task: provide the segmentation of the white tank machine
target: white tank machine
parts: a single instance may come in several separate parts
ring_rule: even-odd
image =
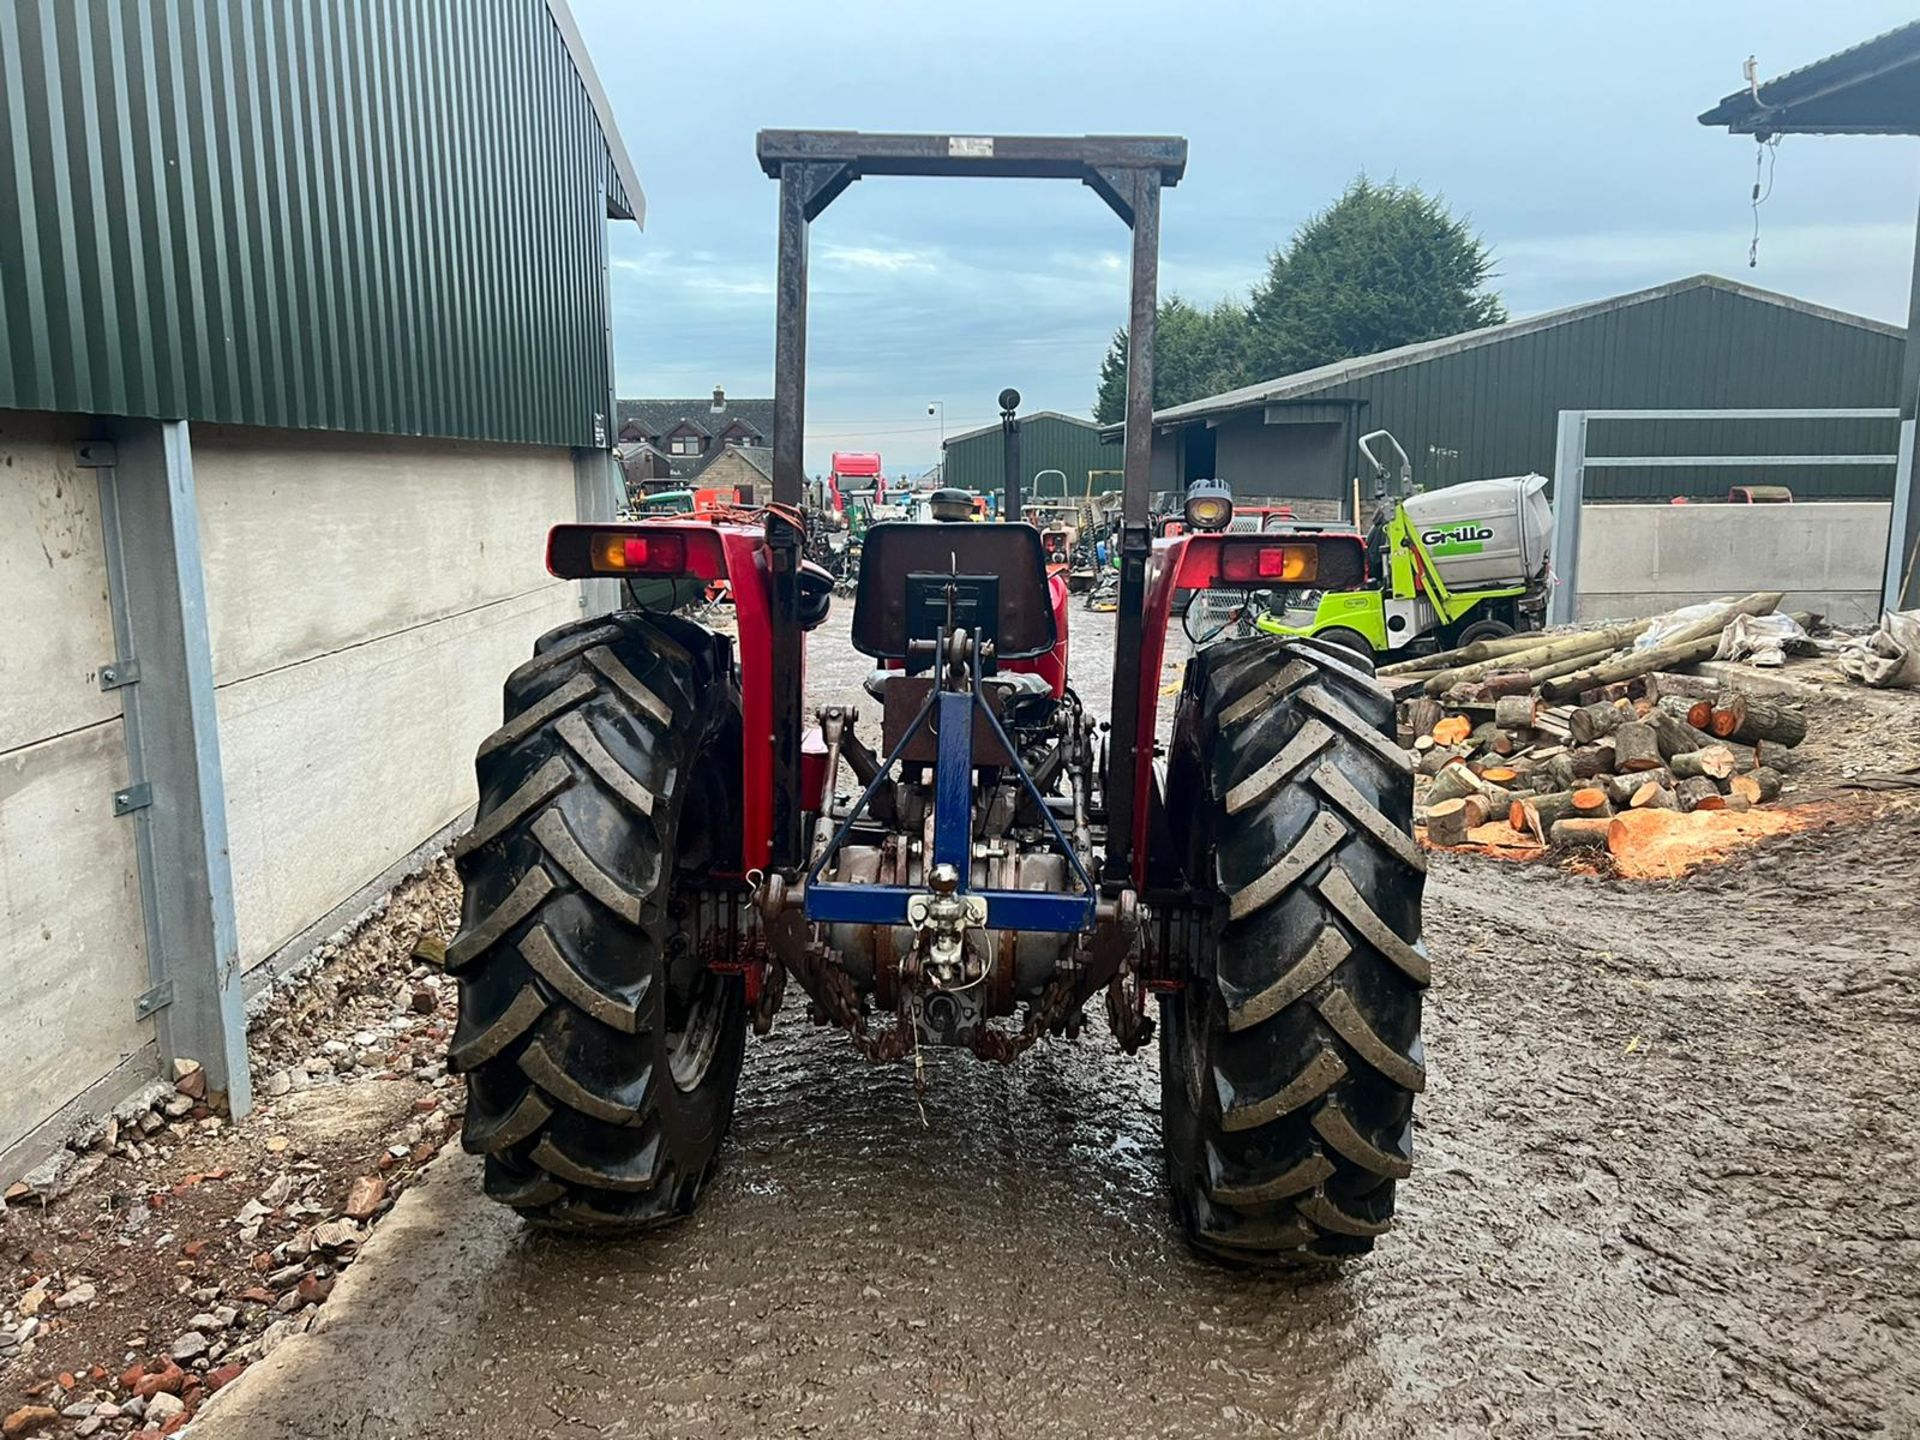
[[[1549,482],[1546,476],[1530,475],[1471,481],[1405,497],[1401,508],[1449,589],[1456,591],[1522,586],[1545,578],[1553,521],[1545,491]]]

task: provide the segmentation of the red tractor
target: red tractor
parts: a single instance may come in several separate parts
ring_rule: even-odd
[[[556,526],[547,565],[559,577],[728,582],[737,608],[737,641],[675,615],[625,608],[550,632],[506,682],[505,723],[479,749],[479,818],[455,849],[465,889],[462,928],[447,957],[461,994],[451,1062],[470,1079],[464,1144],[485,1157],[485,1190],[537,1223],[571,1229],[646,1227],[690,1212],[722,1153],[749,1026],[766,1031],[789,981],[872,1062],[902,1061],[941,1045],[1008,1062],[1044,1036],[1076,1037],[1096,996],[1121,1047],[1137,1051],[1155,1028],[1146,999],[1157,994],[1166,1161],[1178,1212],[1194,1245],[1238,1261],[1365,1251],[1387,1227],[1411,1158],[1413,1094],[1424,1086],[1419,1013],[1429,965],[1419,937],[1423,858],[1410,836],[1411,771],[1368,661],[1338,647],[1258,635],[1204,647],[1188,659],[1166,752],[1154,743],[1163,657],[1175,593],[1203,588],[1335,588],[1361,579],[1366,557],[1353,535],[1229,533],[1204,527],[1218,497],[1190,509],[1187,533],[1155,541],[1147,517],[1150,408],[1160,194],[1184,173],[1184,140],[762,133],[758,156],[780,190],[774,501],[760,514]],[[1133,229],[1132,298],[1117,650],[1107,729],[1065,682],[1066,618],[1032,525],[886,522],[868,530],[853,603],[852,643],[873,660],[878,733],[837,707],[802,716],[803,646],[832,601],[828,578],[802,561],[805,257],[809,223],[854,179],[892,173],[1081,179]],[[1022,514],[1015,474],[1002,514]]]

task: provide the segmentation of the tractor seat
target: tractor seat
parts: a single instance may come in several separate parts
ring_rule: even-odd
[[[969,612],[970,627],[993,638],[995,662],[1036,658],[1053,650],[1058,638],[1048,582],[1045,551],[1039,532],[1028,523],[927,523],[890,521],[871,526],[866,536],[856,589],[851,641],[856,650],[883,662],[906,662],[912,640],[933,639],[938,619],[930,614],[924,597],[940,576],[992,578],[995,598],[991,617]]]

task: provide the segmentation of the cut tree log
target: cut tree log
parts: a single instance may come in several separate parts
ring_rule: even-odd
[[[1669,766],[1674,776],[1683,779],[1703,777],[1716,781],[1724,781],[1733,776],[1737,767],[1736,758],[1732,750],[1723,745],[1711,745],[1698,750],[1680,753],[1670,757]]]
[[[1695,729],[1666,710],[1655,707],[1648,712],[1645,722],[1654,732],[1658,748],[1662,757],[1670,761],[1678,754],[1696,751],[1712,746],[1715,742],[1713,737]]]
[[[1544,843],[1548,828],[1556,821],[1571,814],[1572,794],[1571,790],[1537,794],[1529,799],[1515,801],[1509,813],[1509,825],[1516,830],[1534,832]]]
[[[1782,592],[1756,592],[1722,607],[1710,616],[1682,628],[1658,644],[1544,683],[1541,688],[1544,698],[1555,701],[1577,696],[1585,691],[1711,658],[1718,645],[1719,634],[1736,614],[1765,615],[1773,612],[1782,598]]]
[[[1510,786],[1516,783],[1519,778],[1519,772],[1511,766],[1489,765],[1481,769],[1479,776],[1484,785],[1501,786]]]
[[[1460,797],[1464,810],[1466,827],[1470,830],[1486,823],[1490,814],[1495,813],[1489,797],[1476,793]]]
[[[1477,792],[1481,786],[1478,778],[1461,762],[1454,762],[1445,766],[1434,779],[1428,794],[1429,806]]]
[[[1760,766],[1746,774],[1733,777],[1729,783],[1729,794],[1741,796],[1751,805],[1768,803],[1779,797],[1784,780],[1779,771],[1767,766]]]
[[[1487,819],[1502,819],[1508,816],[1512,802],[1514,792],[1499,784],[1485,783],[1483,778],[1483,786],[1478,798],[1484,799]]]
[[[1376,673],[1382,677],[1392,677],[1455,668],[1534,648],[1545,638],[1538,632],[1523,632],[1486,639],[1452,650],[1414,657],[1382,667]]]
[[[1527,670],[1494,672],[1480,682],[1480,688],[1487,697],[1496,700],[1510,696],[1530,695],[1535,683]]]
[[[1588,786],[1573,791],[1571,810],[1576,818],[1593,818],[1611,816],[1612,809],[1604,787]]]
[[[1713,780],[1703,777],[1678,780],[1674,791],[1678,808],[1684,812],[1690,813],[1699,810],[1720,810],[1725,808],[1725,798]]]
[[[1650,772],[1616,774],[1597,778],[1596,782],[1606,790],[1609,801],[1616,810],[1626,808],[1635,792],[1646,783]]]
[[[1746,743],[1768,741],[1790,747],[1798,746],[1805,737],[1807,725],[1804,715],[1799,711],[1777,702],[1735,691],[1727,691],[1712,702],[1708,728],[1715,737]]]
[[[1616,772],[1633,772],[1650,770],[1661,767],[1663,761],[1656,734],[1652,727],[1640,721],[1628,721],[1618,726],[1613,733]]]
[[[1648,780],[1637,787],[1627,803],[1627,809],[1674,809],[1676,804],[1673,791],[1656,781]]]
[[[1498,729],[1488,747],[1498,757],[1510,757],[1527,743],[1524,739],[1517,738],[1514,732]]]
[[[1494,711],[1494,724],[1501,729],[1510,730],[1532,729],[1537,703],[1529,687],[1525,693],[1503,695],[1496,699]]]
[[[1441,671],[1426,681],[1427,693],[1439,695],[1456,682],[1477,680],[1496,671],[1523,668],[1530,670],[1553,665],[1577,656],[1598,656],[1630,645],[1652,623],[1650,619],[1604,629],[1576,632],[1556,637],[1544,637],[1532,648],[1509,653],[1496,658]]]
[[[1576,773],[1571,757],[1565,751],[1543,758],[1533,769],[1529,778],[1536,788],[1551,792],[1571,790],[1580,777]]]
[[[1424,754],[1417,763],[1416,769],[1419,774],[1430,776],[1436,775],[1449,764],[1466,759],[1467,751],[1460,746],[1435,745]]]
[[[1588,781],[1615,769],[1615,748],[1610,739],[1601,743],[1579,746],[1568,751],[1567,757],[1576,779]]]
[[[1417,734],[1412,741],[1412,749],[1418,754],[1423,755],[1434,748],[1436,743],[1430,733],[1426,734]]]
[[[1470,734],[1466,743],[1470,749],[1481,750],[1490,747],[1495,737],[1501,733],[1497,725],[1489,720],[1476,725]]]
[[[1636,681],[1641,697],[1654,701],[1670,696],[1692,699],[1712,699],[1723,687],[1720,683],[1705,677],[1677,674],[1667,671],[1654,671]]]
[[[1606,817],[1582,817],[1558,820],[1549,829],[1549,841],[1555,849],[1587,848],[1604,848],[1608,843],[1611,819]]]
[[[1437,743],[1441,745],[1456,745],[1464,741],[1472,734],[1473,722],[1465,716],[1452,715],[1446,717],[1433,726],[1430,732]]]
[[[1577,744],[1587,744],[1613,733],[1621,723],[1633,718],[1632,712],[1625,707],[1609,704],[1598,704],[1574,708],[1567,719],[1570,738]]]
[[[1662,696],[1648,702],[1649,709],[1656,709],[1686,724],[1693,725],[1691,717],[1695,708],[1699,702],[1684,697],[1672,696]],[[1692,728],[1701,729],[1705,732],[1703,727],[1696,725]]]
[[[1438,845],[1457,845],[1465,843],[1468,824],[1465,801],[1461,798],[1453,798],[1431,805],[1427,812],[1427,831],[1429,842]]]
[[[1406,704],[1406,721],[1414,736],[1430,738],[1435,725],[1444,718],[1444,713],[1438,701],[1422,694]]]

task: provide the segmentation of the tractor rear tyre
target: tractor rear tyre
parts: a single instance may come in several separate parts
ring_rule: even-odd
[[[1412,836],[1409,762],[1393,740],[1393,704],[1372,677],[1372,662],[1327,641],[1254,638],[1221,642],[1189,659],[1170,764],[1168,808],[1187,835],[1189,872],[1205,936],[1180,992],[1165,997],[1161,1031],[1163,1124],[1175,1206],[1193,1246],[1217,1257],[1248,1264],[1366,1252],[1390,1224],[1397,1181],[1411,1169],[1413,1097],[1426,1083],[1419,1021],[1429,970],[1419,933],[1425,861]]]
[[[480,800],[475,825],[454,847],[464,892],[461,930],[446,956],[459,987],[459,1018],[449,1064],[469,1077],[464,1148],[485,1157],[485,1192],[539,1225],[568,1230],[642,1229],[689,1213],[710,1174],[732,1114],[744,1043],[742,980],[712,972],[685,927],[693,920],[690,894],[710,870],[737,870],[741,730],[728,642],[683,619],[623,612],[555,629],[505,684],[505,724],[481,744],[477,760]]]

